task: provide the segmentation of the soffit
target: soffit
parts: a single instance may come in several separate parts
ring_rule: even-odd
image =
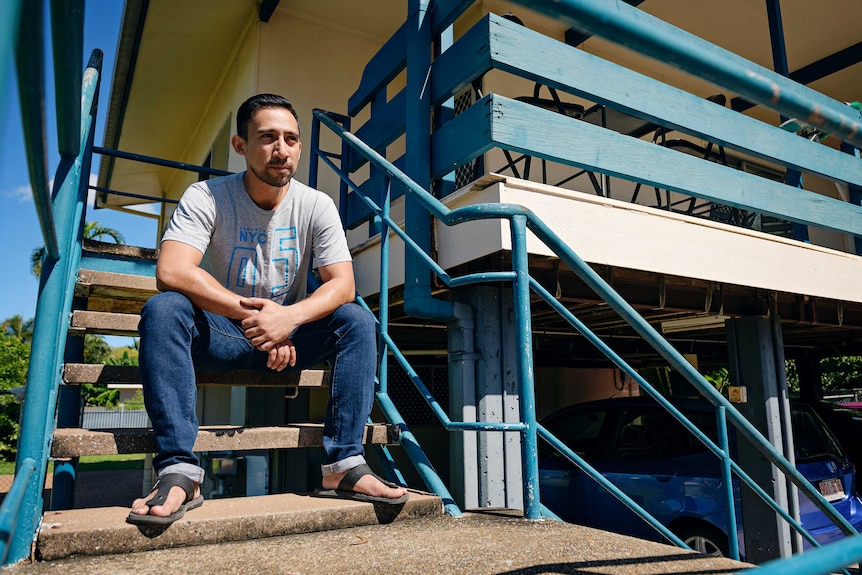
[[[180,161],[189,159],[183,157],[191,135],[195,132],[219,79],[249,24],[257,12],[257,0],[149,0],[129,86],[113,85],[105,145],[126,152],[154,156]],[[111,169],[110,160],[103,156],[100,166],[99,185],[110,185],[112,177],[122,174],[124,188],[132,184],[136,194],[161,195],[162,180],[170,175],[169,170],[117,159]],[[133,43],[134,31],[124,29],[121,33],[121,47],[117,54],[123,53],[123,42]],[[111,197],[109,205],[124,205],[137,202],[124,198]],[[124,89],[128,89],[128,100],[121,112]],[[118,60],[118,69],[124,64]]]

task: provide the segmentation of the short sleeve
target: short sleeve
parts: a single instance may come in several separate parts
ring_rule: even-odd
[[[162,241],[168,240],[177,241],[192,246],[205,254],[212,237],[216,216],[215,201],[207,186],[201,181],[189,187],[183,195],[162,237]]]
[[[314,224],[315,232],[313,238],[314,267],[316,268],[346,261],[352,261],[346,238],[338,212],[331,198],[320,192],[316,214],[316,220]]]

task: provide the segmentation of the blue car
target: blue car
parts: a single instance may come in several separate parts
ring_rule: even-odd
[[[719,459],[657,403],[648,397],[633,397],[581,403],[558,411],[542,421],[542,425],[695,550],[712,555],[728,555],[726,515]],[[540,486],[542,502],[563,520],[647,539],[662,540],[661,535],[550,446],[540,442]],[[814,485],[857,530],[862,531],[862,500],[856,495],[855,470],[831,432],[808,405],[791,403],[791,415],[796,445],[796,465],[801,474]],[[801,524],[821,545],[840,538],[844,535],[809,499],[800,494]],[[686,400],[673,404],[717,444],[715,411],[706,401]],[[735,482],[738,523],[741,527],[738,486]]]

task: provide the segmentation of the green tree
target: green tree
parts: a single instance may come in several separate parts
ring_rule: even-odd
[[[16,315],[3,321],[2,326],[2,334],[9,335],[13,335],[19,338],[23,343],[30,343],[32,340],[34,324],[34,318],[25,321],[21,315]]]
[[[0,457],[8,461],[13,461],[17,450],[17,442],[19,430],[20,405],[11,394],[10,390],[14,387],[24,386],[29,362],[30,346],[15,335],[9,335],[0,333]]]
[[[862,357],[856,356],[845,356],[841,357],[825,358],[821,360],[820,365],[822,386],[825,391],[849,389],[853,389],[862,387]]]
[[[112,238],[116,244],[124,244],[125,240],[122,234],[118,231],[108,227],[101,226],[95,222],[87,222],[84,227],[83,234],[84,239],[102,240],[106,238]],[[45,248],[43,246],[34,249],[31,254],[31,271],[36,278],[41,277],[42,264],[45,254]]]

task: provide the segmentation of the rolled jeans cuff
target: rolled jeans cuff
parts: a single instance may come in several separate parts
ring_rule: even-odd
[[[350,456],[334,463],[321,465],[322,475],[325,477],[329,475],[341,473],[345,472],[353,468],[366,463],[366,461],[363,455],[356,455],[354,456]]]
[[[188,478],[199,485],[202,483],[205,476],[205,470],[198,466],[187,463],[179,463],[170,465],[162,469],[158,472],[159,479],[170,473],[178,473]]]

